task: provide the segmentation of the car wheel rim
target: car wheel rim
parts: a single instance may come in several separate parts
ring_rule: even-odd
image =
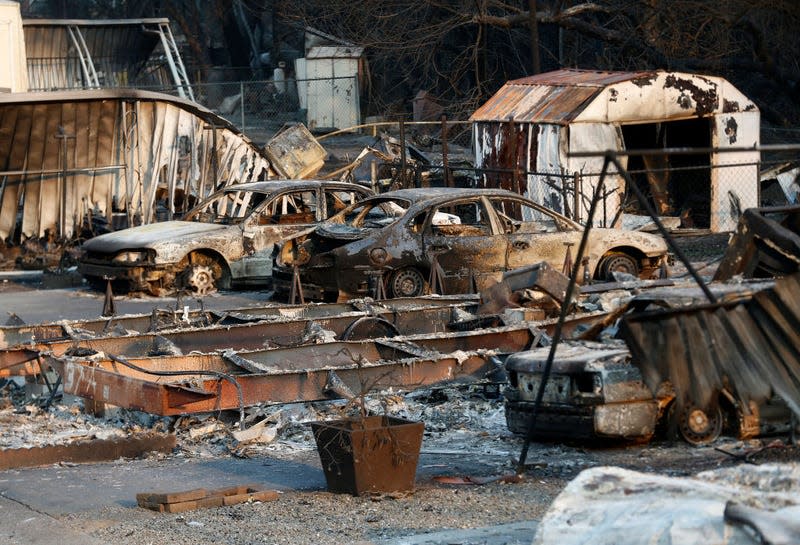
[[[395,297],[411,297],[421,295],[424,287],[424,280],[418,272],[410,269],[406,269],[398,272],[394,277],[392,283],[392,295]]]
[[[203,265],[194,265],[188,273],[187,285],[191,287],[194,292],[199,295],[206,295],[215,291],[214,273],[211,267]]]
[[[679,430],[682,437],[691,444],[698,445],[706,444],[716,439],[720,434],[722,430],[722,417],[721,410],[718,408],[708,411],[695,407],[688,407],[682,414],[679,425]]]
[[[614,256],[610,256],[606,261],[604,266],[606,279],[609,280],[613,280],[613,272],[619,272],[629,274],[634,276],[638,276],[638,268],[635,262],[630,257],[623,255],[618,255]]]

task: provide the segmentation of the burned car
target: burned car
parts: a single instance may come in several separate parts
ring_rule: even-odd
[[[126,284],[126,288],[135,291],[144,291],[157,295],[177,289],[187,289],[201,295],[219,288],[229,288],[233,284],[264,284],[271,276],[274,245],[292,235],[310,227],[371,194],[371,190],[358,185],[331,181],[281,180],[246,183],[229,186],[212,195],[189,211],[181,221],[170,221],[134,227],[92,238],[83,244],[78,270],[92,284],[104,285],[105,277]]]
[[[680,410],[673,385],[667,380],[659,383],[654,389],[644,381],[640,360],[634,360],[627,348],[595,343],[561,344],[557,348],[531,438],[535,440],[620,440],[642,442],[657,434],[673,440],[679,439],[694,445],[704,445],[714,441],[724,434],[742,439],[789,432],[793,423],[786,403],[776,396],[758,403],[751,402],[745,410],[727,389],[720,391],[711,411],[686,402]],[[527,435],[533,409],[550,349],[545,347],[511,354],[505,361],[508,384],[504,392],[507,427],[511,432]]]
[[[494,189],[424,188],[389,192],[351,206],[317,227],[314,232],[287,240],[276,257],[273,278],[276,292],[283,293],[290,291],[294,276],[298,272],[305,298],[332,300],[372,295],[379,281],[389,297],[416,296],[425,292],[434,279],[441,293],[452,294],[484,289],[500,279],[505,271],[544,261],[561,271],[571,246],[579,242],[583,229],[580,225],[515,193]],[[667,246],[661,237],[639,232],[595,228],[590,231],[583,276],[613,280],[613,272],[620,271],[644,278],[657,274],[667,258]]]
[[[643,381],[640,370],[630,363],[630,355],[626,348],[575,346],[560,345],[557,349],[531,439],[609,439],[646,440],[654,434],[664,401],[660,403]],[[505,362],[509,385],[505,392],[505,403],[507,426],[514,433],[527,434],[532,411],[540,386],[550,347],[511,354]]]

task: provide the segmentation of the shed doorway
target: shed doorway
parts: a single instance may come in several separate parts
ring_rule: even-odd
[[[710,229],[711,211],[711,154],[675,155],[655,153],[646,155],[629,157],[628,170],[633,180],[647,197],[660,216],[680,216],[680,228]],[[685,120],[643,124],[623,125],[622,130],[625,149],[629,151],[633,150],[675,148],[710,148],[712,140],[711,118],[694,118]],[[629,191],[622,209],[626,213],[645,214]]]

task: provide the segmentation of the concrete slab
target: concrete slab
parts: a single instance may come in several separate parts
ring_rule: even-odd
[[[479,528],[462,530],[451,530],[405,537],[391,540],[378,542],[382,545],[529,545],[532,541],[538,525],[538,521],[524,521],[516,523],[505,524]]]
[[[36,511],[28,506],[0,494],[0,541],[6,545],[58,544],[63,545],[111,545],[72,529],[48,514]]]

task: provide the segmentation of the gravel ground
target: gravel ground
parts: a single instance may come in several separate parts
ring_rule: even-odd
[[[528,458],[528,469],[521,483],[494,482],[484,485],[443,485],[434,480],[435,476],[498,475],[512,473],[523,442],[506,430],[501,400],[485,397],[480,389],[462,388],[417,392],[405,395],[388,391],[368,405],[372,410],[385,410],[394,415],[423,420],[426,426],[416,490],[409,494],[366,497],[333,494],[323,491],[286,491],[274,502],[247,504],[175,514],[163,514],[118,505],[66,515],[61,520],[74,530],[117,545],[218,544],[243,545],[279,543],[313,544],[374,542],[450,529],[474,528],[541,518],[562,488],[584,468],[609,465],[670,475],[691,475],[700,471],[741,464],[741,456],[767,445],[761,441],[742,442],[724,438],[712,446],[698,448],[660,440],[640,445],[585,445],[554,443],[533,443]],[[72,427],[85,437],[115,430],[135,431],[150,427],[175,430],[180,448],[171,456],[207,458],[235,456],[288,460],[319,467],[307,421],[340,416],[344,406],[339,402],[253,408],[247,416],[251,422],[266,418],[275,425],[277,437],[272,443],[238,444],[230,433],[236,429],[235,415],[162,419],[124,410],[99,420],[82,414],[76,423],[76,406],[59,405],[46,413],[15,414],[11,406],[0,412],[5,426],[25,429],[26,441],[35,441],[38,429],[41,436]],[[775,459],[797,461],[798,449],[778,443],[757,453],[752,460],[761,463]],[[204,486],[192,481],[185,488]]]

